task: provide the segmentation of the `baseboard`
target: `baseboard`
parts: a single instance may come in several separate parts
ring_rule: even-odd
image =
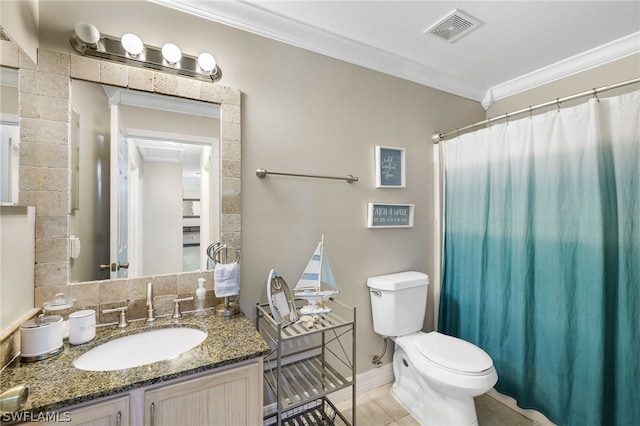
[[[394,378],[392,364],[390,363],[377,368],[373,368],[357,375],[356,378],[356,396],[365,393],[389,383],[393,382]],[[332,403],[337,404],[347,400],[351,399],[352,393],[351,387],[348,387],[330,394],[329,397]],[[265,417],[272,415],[277,412],[276,404],[272,403],[264,407],[263,413]]]
[[[490,389],[486,394],[491,397],[515,411],[535,422],[536,422],[536,425],[545,426],[557,426],[548,419],[541,413],[535,410],[529,409],[525,409],[518,407],[515,399],[509,396],[500,393],[494,389]]]
[[[374,368],[359,374],[356,377],[356,396],[362,394],[366,393],[372,390],[394,381],[393,369],[391,362],[380,367]],[[335,392],[330,395],[331,401],[335,404],[351,399],[351,388],[346,388]]]

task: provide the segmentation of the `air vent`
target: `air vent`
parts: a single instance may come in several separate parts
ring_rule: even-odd
[[[465,13],[456,9],[438,22],[423,32],[426,34],[430,34],[451,43],[466,35],[481,25],[481,22]]]

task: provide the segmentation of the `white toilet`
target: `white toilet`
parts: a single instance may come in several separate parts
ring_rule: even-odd
[[[395,351],[393,359],[393,368],[395,379],[392,389],[393,396],[423,425],[477,425],[477,419],[473,397],[483,394],[493,387],[497,381],[497,375],[490,356],[477,346],[463,340],[436,332],[425,333],[421,331],[426,309],[429,279],[426,274],[410,271],[368,278],[367,284],[370,290],[374,331],[395,341]]]

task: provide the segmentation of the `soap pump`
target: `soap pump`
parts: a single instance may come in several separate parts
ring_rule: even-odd
[[[195,292],[196,296],[195,302],[196,306],[195,312],[194,316],[199,317],[204,317],[209,316],[209,311],[205,310],[206,290],[204,287],[205,278],[198,278],[198,287]]]

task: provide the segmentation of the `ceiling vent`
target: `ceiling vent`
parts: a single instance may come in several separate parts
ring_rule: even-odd
[[[451,43],[466,35],[481,25],[481,22],[465,13],[456,9],[441,20],[424,31],[425,34],[430,34]]]

